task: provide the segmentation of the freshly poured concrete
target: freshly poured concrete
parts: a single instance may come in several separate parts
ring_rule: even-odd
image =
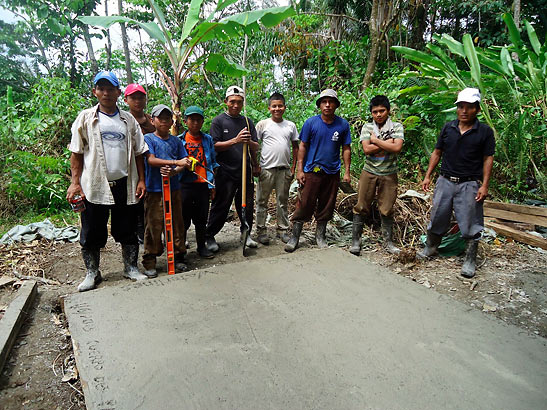
[[[547,409],[547,339],[529,336],[521,330],[363,261],[341,250],[298,251],[291,255],[227,265],[69,296],[65,305],[88,409],[254,409],[330,409],[440,410],[453,409]]]

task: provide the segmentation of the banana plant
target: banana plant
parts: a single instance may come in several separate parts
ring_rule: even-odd
[[[139,26],[153,39],[159,42],[164,50],[170,62],[173,75],[172,79],[162,67],[158,68],[162,81],[170,96],[174,113],[179,119],[181,110],[180,104],[184,81],[193,71],[202,66],[207,70],[234,77],[240,77],[247,73],[247,69],[228,57],[217,53],[212,53],[195,57],[196,46],[203,43],[214,39],[224,41],[259,31],[262,27],[274,27],[287,18],[295,14],[293,6],[276,7],[243,12],[228,16],[215,22],[215,15],[229,6],[237,2],[237,0],[219,0],[211,13],[205,19],[200,17],[205,0],[191,0],[180,38],[176,41],[169,31],[165,16],[154,0],[148,0],[156,21],[148,22],[143,22],[123,16],[80,16],[79,20],[89,25],[98,27],[107,28],[116,23],[129,23]]]

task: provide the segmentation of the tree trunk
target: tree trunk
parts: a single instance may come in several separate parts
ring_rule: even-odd
[[[88,49],[88,52],[89,60],[91,64],[91,68],[93,73],[98,73],[99,71],[97,60],[95,59],[93,47],[90,35],[88,25],[83,23],[82,27],[84,39]]]
[[[342,35],[343,31],[343,18],[340,16],[331,16],[329,17],[330,25],[330,33],[329,33],[331,38],[336,41],[341,40]]]
[[[76,63],[75,49],[74,44],[75,40],[73,37],[69,39],[69,52],[70,74],[70,82],[73,87],[77,86],[76,85],[76,78],[77,74]]]
[[[521,27],[520,26],[520,19],[521,5],[521,1],[519,0],[513,0],[513,19],[517,28]]]
[[[128,40],[126,27],[124,23],[121,23],[122,42],[124,51],[125,61],[126,74],[127,78],[127,83],[133,83],[133,79],[132,75],[130,53],[128,44]],[[123,0],[118,0],[118,9],[119,15],[123,15]]]
[[[105,46],[106,58],[106,65],[105,70],[110,71],[112,52],[112,44],[111,40],[110,31],[109,29],[106,29],[106,41],[107,41]],[[105,16],[109,16],[108,9],[108,1],[105,1]]]
[[[363,84],[363,89],[367,87],[371,82],[372,78],[376,65],[379,52],[380,44],[381,40],[380,35],[379,11],[381,0],[373,0],[371,15],[369,23],[370,42],[371,46],[369,52],[367,68],[365,74]]]

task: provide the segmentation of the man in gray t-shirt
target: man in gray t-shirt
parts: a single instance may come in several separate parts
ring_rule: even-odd
[[[294,176],[298,149],[298,132],[295,123],[283,119],[283,115],[286,109],[284,96],[279,93],[273,93],[268,100],[268,107],[271,117],[261,121],[256,126],[258,138],[261,143],[260,165],[261,169],[257,191],[257,227],[258,241],[263,244],[269,244],[266,226],[266,219],[269,199],[273,188],[276,192],[276,207],[277,235],[285,244],[290,238],[287,232],[289,227],[288,212],[288,198],[290,185]],[[291,166],[291,144],[293,149],[293,157]]]

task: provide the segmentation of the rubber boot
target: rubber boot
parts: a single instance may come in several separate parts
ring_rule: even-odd
[[[122,255],[124,266],[124,272],[123,276],[130,279],[134,281],[138,281],[148,279],[148,276],[140,273],[137,267],[138,254],[139,246],[136,244],[122,244]]]
[[[292,252],[297,248],[299,241],[299,240],[303,226],[303,222],[294,222],[293,225],[292,231],[292,235],[291,237],[285,246],[284,250],[287,252]]]
[[[326,233],[327,221],[317,221],[316,230],[316,243],[319,248],[327,248],[328,244],[326,238]]]
[[[102,281],[102,278],[99,270],[100,256],[100,249],[92,250],[81,248],[82,256],[87,270],[86,275],[83,281],[79,284],[78,289],[79,292],[82,292],[90,290],[95,289],[96,285]]]
[[[397,255],[400,253],[400,249],[394,245],[392,237],[393,237],[393,225],[394,221],[393,217],[381,216],[381,231],[383,239],[383,245],[386,250],[391,254]]]
[[[461,273],[462,277],[471,278],[475,276],[476,264],[476,260],[478,248],[478,244],[479,240],[477,239],[467,240],[464,262],[462,268]]]
[[[352,237],[352,244],[350,248],[349,247],[349,252],[354,255],[359,256],[361,252],[361,240],[364,223],[364,216],[359,214],[353,214]]]
[[[200,257],[203,258],[209,259],[214,258],[214,254],[211,250],[210,251],[206,245],[205,234],[205,229],[203,228],[196,228],[195,232],[196,236],[197,251]]]
[[[433,233],[428,230],[427,235],[426,245],[424,249],[416,254],[417,259],[426,259],[436,254],[437,254],[437,250],[442,240],[442,236]]]

